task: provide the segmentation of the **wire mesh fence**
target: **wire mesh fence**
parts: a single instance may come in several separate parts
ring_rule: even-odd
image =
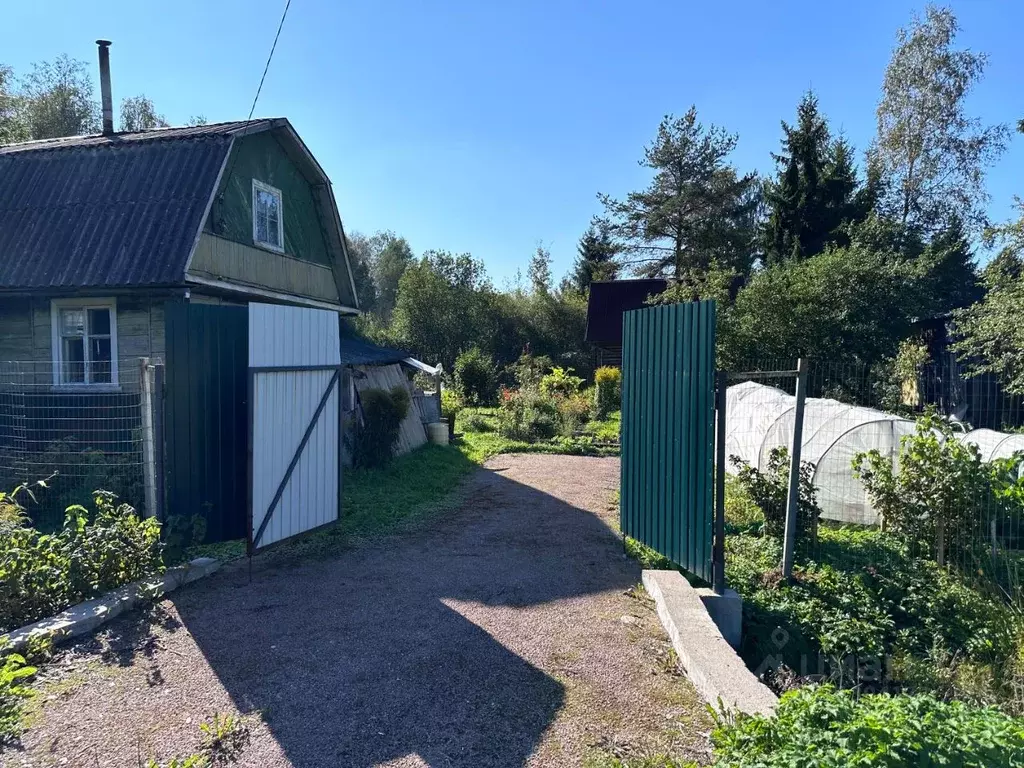
[[[991,378],[964,379],[952,360],[904,371],[814,359],[809,363],[801,443],[801,488],[796,541],[797,562],[827,562],[843,568],[873,567],[891,558],[926,557],[1012,590],[1018,590],[1018,570],[1024,554],[1024,413],[1019,396],[1008,394]],[[726,413],[727,521],[732,531],[756,530],[782,538],[796,413],[796,359],[751,362],[729,376]],[[883,531],[901,534],[897,536],[877,535]]]
[[[90,507],[93,490],[103,489],[115,493],[120,500],[144,510],[143,448],[144,432],[141,385],[143,379],[139,359],[119,360],[116,384],[93,386],[63,386],[55,383],[53,364],[37,362],[0,362],[0,489],[10,490],[18,485],[49,478],[46,488],[35,490],[35,501],[26,500],[26,508],[33,525],[43,531],[57,530],[63,523],[65,509],[74,503]]]

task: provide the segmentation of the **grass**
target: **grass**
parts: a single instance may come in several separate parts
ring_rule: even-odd
[[[343,480],[343,517],[337,524],[281,547],[295,554],[312,554],[320,550],[333,551],[338,544],[400,532],[432,518],[449,509],[455,502],[451,495],[462,479],[492,456],[504,453],[532,453],[586,455],[617,455],[617,448],[594,444],[600,441],[593,434],[575,438],[560,438],[533,443],[508,439],[497,433],[497,408],[467,408],[460,412],[456,426],[464,432],[454,444],[447,446],[429,445],[395,460],[384,469],[346,469]],[[193,546],[186,551],[186,559],[214,557],[226,562],[246,556],[244,539],[226,542]],[[618,412],[602,422],[592,422],[603,435],[618,430]]]

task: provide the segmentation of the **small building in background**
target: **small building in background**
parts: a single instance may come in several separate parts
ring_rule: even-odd
[[[663,293],[668,288],[668,280],[656,278],[597,282],[591,283],[587,312],[587,322],[585,340],[598,348],[598,365],[621,367],[622,359],[623,312],[643,308],[649,297]]]

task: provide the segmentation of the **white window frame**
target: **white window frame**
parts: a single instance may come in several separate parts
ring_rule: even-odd
[[[283,223],[284,219],[283,204],[283,194],[280,190],[256,179],[252,179],[252,233],[254,243],[259,247],[279,253],[285,254]],[[278,238],[279,246],[257,239],[257,189],[276,197],[278,202]]]
[[[51,300],[51,344],[53,375],[53,387],[63,389],[119,389],[118,357],[117,314],[116,298],[69,298]],[[110,311],[111,382],[90,382],[88,331],[87,327],[83,343],[84,371],[85,382],[68,382],[62,381],[63,360],[62,355],[61,311],[67,309],[82,309],[86,314],[86,323],[88,310],[106,308]]]

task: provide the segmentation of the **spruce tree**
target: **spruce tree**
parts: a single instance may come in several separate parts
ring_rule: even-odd
[[[764,258],[769,264],[791,259],[802,259],[821,252],[831,243],[845,244],[843,224],[859,220],[867,213],[857,197],[858,184],[852,148],[844,138],[832,139],[826,118],[820,113],[816,96],[809,91],[798,106],[798,117],[795,127],[783,122],[782,154],[773,155],[779,168],[777,178],[766,185],[765,198],[769,213],[763,235]]]
[[[572,278],[572,285],[580,295],[586,292],[593,281],[615,280],[618,275],[618,266],[614,260],[618,249],[612,239],[607,226],[600,222],[593,222],[580,239],[577,248],[577,256]]]

